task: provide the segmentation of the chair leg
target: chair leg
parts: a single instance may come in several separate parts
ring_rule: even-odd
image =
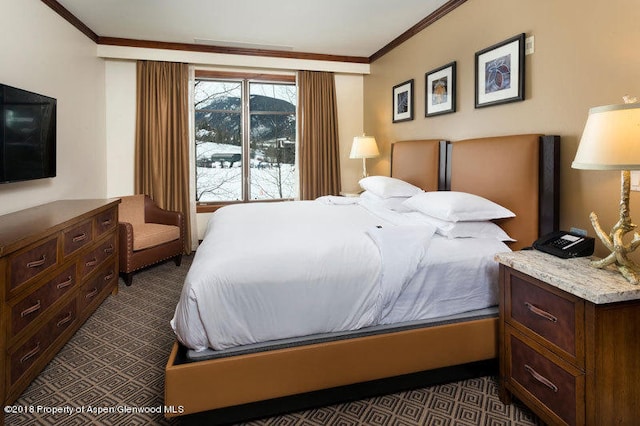
[[[179,267],[181,264],[182,254],[180,254],[174,257],[174,261],[177,267]]]
[[[133,277],[133,273],[122,273],[120,274],[124,281],[126,286],[131,286]]]

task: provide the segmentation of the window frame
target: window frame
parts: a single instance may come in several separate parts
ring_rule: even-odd
[[[249,176],[250,170],[250,136],[249,132],[250,126],[251,114],[249,110],[249,102],[250,94],[249,88],[251,83],[282,84],[297,84],[296,75],[257,73],[227,72],[222,71],[195,70],[195,80],[209,80],[242,82],[242,100],[241,123],[242,131],[241,135],[242,139],[242,150],[243,154],[242,163],[242,194],[243,200],[215,201],[196,201],[196,209],[197,213],[206,213],[215,211],[219,208],[227,205],[247,203],[266,202],[275,202],[289,200],[293,198],[276,199],[268,199],[254,200],[247,197],[250,192],[250,180]],[[194,179],[197,175],[197,167],[196,165],[194,171],[195,174]],[[297,123],[298,112],[296,106],[296,121]],[[191,142],[195,144],[195,139]]]

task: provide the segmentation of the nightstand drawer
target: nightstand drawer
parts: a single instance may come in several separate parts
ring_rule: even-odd
[[[507,332],[507,352],[510,356],[507,361],[508,369],[508,375],[507,379],[511,386],[515,386],[529,398],[533,398],[550,410],[550,416],[555,416],[570,425],[584,424],[584,394],[585,378],[583,373],[576,368],[564,363],[558,358],[555,363],[549,355],[543,355],[544,349],[540,348],[534,349],[535,344],[531,342],[531,346],[519,338],[515,333]]]
[[[506,321],[517,327],[521,327],[523,332],[531,331],[566,353],[580,365],[584,365],[583,352],[582,348],[583,344],[584,326],[583,320],[584,312],[584,302],[576,297],[550,288],[546,284],[539,282],[533,278],[512,273],[508,282],[509,308],[506,313]]]

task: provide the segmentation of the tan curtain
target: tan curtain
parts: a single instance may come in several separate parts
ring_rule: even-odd
[[[299,99],[300,140],[299,146],[300,152],[299,162],[300,166],[300,195],[303,200],[313,199],[325,195],[338,195],[340,190],[339,145],[335,85],[333,73],[323,72],[301,71],[298,73]]]
[[[191,241],[189,204],[189,139],[188,135],[189,123],[188,83],[189,71],[188,64],[148,61],[137,61],[137,104],[135,166],[135,192],[148,195],[162,208],[170,210],[183,212],[186,226],[185,234],[185,253],[191,254]]]

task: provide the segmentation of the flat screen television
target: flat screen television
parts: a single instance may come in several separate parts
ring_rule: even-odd
[[[56,176],[56,99],[6,85],[0,84],[0,183],[5,183],[52,177]]]

